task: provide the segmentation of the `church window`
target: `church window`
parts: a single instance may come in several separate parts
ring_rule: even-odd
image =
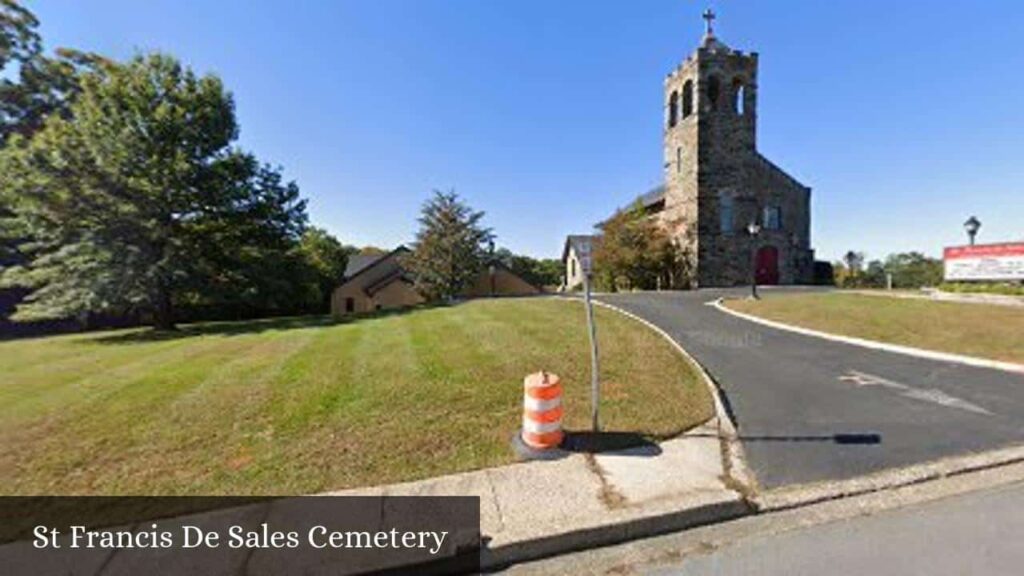
[[[725,234],[732,233],[733,229],[734,215],[735,209],[734,200],[731,196],[721,195],[720,194],[719,207],[720,231]]]
[[[693,111],[693,84],[692,80],[687,80],[683,86],[682,101],[682,116],[684,119],[691,115]]]
[[[781,217],[781,209],[777,206],[766,206],[763,211],[763,218],[764,228],[767,230],[780,230],[782,226]]]
[[[677,173],[682,173],[682,148],[677,146],[676,153],[676,169]]]
[[[733,81],[733,111],[737,114],[742,116],[745,112],[745,87],[742,78],[735,78]]]
[[[678,121],[679,103],[679,96],[677,91],[673,91],[670,97],[669,104],[669,113],[668,124],[670,128],[675,127]]]
[[[717,103],[720,92],[720,82],[717,76],[712,75],[708,77],[706,92],[710,108],[713,111],[717,109]]]

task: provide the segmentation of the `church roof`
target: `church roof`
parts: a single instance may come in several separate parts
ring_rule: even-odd
[[[637,199],[643,206],[645,208],[649,208],[653,206],[664,199],[665,193],[665,189],[664,185],[659,185],[646,193],[641,195]]]
[[[703,49],[713,53],[731,53],[732,49],[713,35],[705,35],[702,40],[700,47]]]
[[[570,248],[576,248],[582,243],[589,243],[593,247],[596,243],[600,242],[601,236],[599,235],[567,235],[564,246],[561,261],[566,262]]]
[[[349,278],[383,258],[386,254],[354,254],[349,256],[344,274],[344,278]]]
[[[631,210],[638,202],[646,213],[658,212],[663,206],[658,205],[663,204],[665,197],[665,185],[660,185],[638,196],[632,201],[624,207],[618,208],[613,214],[603,221],[596,224],[596,228],[600,228],[610,220],[624,211]]]

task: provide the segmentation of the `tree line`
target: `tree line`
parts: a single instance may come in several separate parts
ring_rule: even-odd
[[[351,251],[330,234],[309,225],[306,203],[294,182],[285,180],[282,171],[236,145],[239,129],[232,95],[215,74],[199,75],[167,53],[141,54],[123,62],[71,49],[58,49],[51,55],[44,52],[35,15],[13,0],[0,0],[0,69],[7,73],[0,83],[0,235],[2,242],[0,286],[6,289],[8,299],[19,299],[12,319],[26,321],[106,316],[133,317],[169,330],[180,320],[290,314],[323,310]]]
[[[34,14],[14,0],[0,0],[0,201],[0,322],[75,319],[86,325],[98,319],[119,318],[172,330],[178,322],[327,312],[330,297],[355,249],[309,223],[307,204],[296,183],[283,177],[282,169],[237,146],[239,128],[232,95],[216,74],[198,74],[168,53],[153,52],[118,61],[93,53],[64,48],[46,53]],[[555,265],[488,249],[495,237],[479,223],[484,214],[473,211],[453,193],[437,193],[425,206],[410,265],[421,291],[430,298],[450,297],[488,259],[496,259],[537,285],[556,284]]]
[[[836,286],[846,288],[886,288],[891,277],[892,288],[911,289],[939,286],[943,281],[944,273],[943,260],[929,257],[919,252],[897,253],[890,255],[883,260],[867,260],[864,253],[851,250],[845,254],[841,260],[833,263],[834,278]]]

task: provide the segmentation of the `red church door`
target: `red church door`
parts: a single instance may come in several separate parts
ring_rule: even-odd
[[[773,246],[763,246],[757,251],[755,272],[756,282],[762,285],[776,285],[779,281],[778,254],[778,249]]]

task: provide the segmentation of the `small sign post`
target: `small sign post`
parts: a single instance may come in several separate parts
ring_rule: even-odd
[[[600,398],[598,352],[591,294],[590,282],[592,269],[592,248],[590,240],[578,242],[577,253],[583,274],[584,290],[584,297],[590,345],[591,363],[592,413],[592,428],[595,433],[600,430],[599,417],[599,402]]]

